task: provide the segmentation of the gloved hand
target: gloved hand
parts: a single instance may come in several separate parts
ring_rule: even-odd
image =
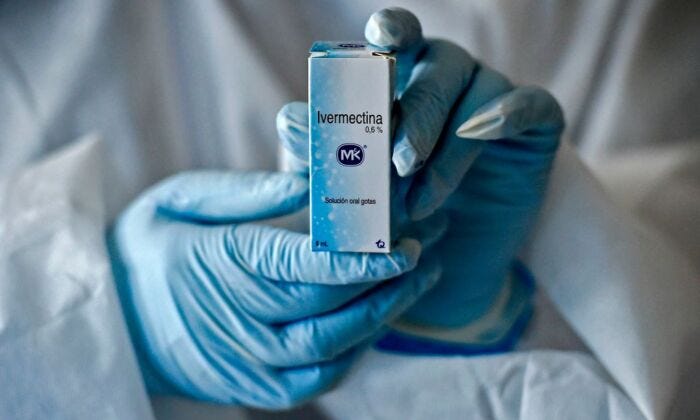
[[[355,354],[437,280],[440,270],[436,261],[423,259],[415,271],[423,244],[431,245],[445,228],[437,226],[418,239],[401,239],[390,254],[311,253],[308,235],[250,222],[294,212],[308,203],[308,181],[303,177],[289,173],[230,173],[210,171],[185,173],[168,179],[149,189],[124,212],[107,238],[119,294],[150,390],[166,389],[200,399],[268,408],[283,408],[308,399],[332,385],[349,366]]]
[[[393,8],[374,13],[367,23],[365,35],[370,43],[397,50],[398,96],[401,113],[394,139],[392,160],[402,183],[408,183],[403,203],[410,220],[419,225],[439,208],[446,211],[450,220],[450,230],[435,248],[444,269],[440,283],[407,312],[403,319],[410,323],[432,327],[461,327],[483,318],[502,297],[515,258],[542,202],[550,170],[564,125],[562,111],[553,97],[543,90],[535,87],[515,87],[503,76],[476,61],[459,46],[444,40],[424,40],[417,17],[404,9]],[[284,145],[298,161],[306,159],[308,152],[308,119],[306,103],[287,104],[278,115],[278,130]],[[520,302],[517,310],[499,312],[514,318],[528,307]],[[513,324],[501,323],[499,328],[511,328]]]

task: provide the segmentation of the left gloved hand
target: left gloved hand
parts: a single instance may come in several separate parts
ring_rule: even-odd
[[[481,317],[489,311],[504,287],[516,255],[542,203],[550,170],[564,125],[562,112],[555,99],[544,90],[534,87],[514,87],[506,78],[475,60],[459,46],[443,40],[424,40],[417,17],[404,9],[392,8],[375,13],[368,21],[365,34],[370,43],[397,50],[398,95],[401,114],[394,140],[392,159],[398,175],[410,183],[405,198],[406,211],[413,222],[418,224],[438,209],[445,209],[450,219],[450,230],[436,247],[444,270],[440,283],[416,304],[403,318],[415,324],[448,327],[463,326]],[[306,103],[290,103],[278,113],[278,130],[285,146],[300,161],[306,160],[308,153],[308,113]]]
[[[133,202],[121,216],[108,236],[110,256],[121,301],[150,391],[171,390],[196,398],[225,403],[237,403],[265,408],[283,408],[306,400],[331,387],[349,367],[355,355],[438,279],[440,268],[437,261],[421,257],[422,249],[439,239],[444,222],[421,235],[400,239],[390,254],[312,253],[308,235],[253,222],[292,213],[308,204],[308,182],[304,177],[289,173],[199,171],[176,175],[152,187]]]

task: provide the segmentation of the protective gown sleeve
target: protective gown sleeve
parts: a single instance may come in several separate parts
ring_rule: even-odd
[[[526,252],[526,261],[540,283],[562,315],[647,418],[696,418],[700,413],[700,403],[696,397],[700,367],[700,278],[687,255],[660,231],[613,201],[597,179],[569,146],[564,144],[556,162],[548,196],[533,238]]]
[[[150,405],[138,368],[118,301],[105,251],[100,149],[100,143],[96,136],[87,136],[33,164],[0,179],[0,390],[0,418],[153,419]]]

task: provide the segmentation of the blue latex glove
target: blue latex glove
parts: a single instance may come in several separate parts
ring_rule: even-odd
[[[148,190],[124,212],[109,235],[108,241],[119,293],[150,391],[167,390],[206,400],[280,409],[308,399],[332,385],[346,371],[358,350],[367,345],[381,330],[438,280],[440,269],[437,261],[424,258],[415,270],[423,245],[436,242],[444,225],[420,233],[420,239],[401,239],[389,254],[310,253],[309,236],[251,222],[294,212],[308,203],[308,180],[292,173],[253,173],[193,172],[171,177]]]
[[[438,209],[447,211],[450,229],[436,247],[443,269],[442,281],[404,315],[404,320],[417,325],[454,328],[461,327],[481,318],[490,311],[508,283],[512,264],[541,206],[550,170],[564,125],[562,111],[553,97],[537,87],[515,87],[503,76],[476,61],[459,46],[443,40],[424,40],[417,17],[404,9],[392,8],[375,13],[367,23],[365,34],[369,42],[397,50],[398,93],[401,115],[395,135],[392,159],[404,190],[401,197],[409,222],[403,224],[402,229],[411,229],[410,224],[419,225]],[[277,123],[281,139],[296,161],[304,161],[308,153],[308,117],[306,103],[290,103],[279,112]],[[512,318],[529,309],[529,305],[515,302],[519,309],[502,311]],[[497,321],[499,328],[511,328],[513,323]]]

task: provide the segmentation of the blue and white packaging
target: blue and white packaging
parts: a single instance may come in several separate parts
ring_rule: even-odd
[[[311,246],[313,251],[371,252],[390,253],[391,237],[390,233],[391,121],[395,60],[390,51],[377,48],[364,42],[315,42],[310,50],[309,65],[309,89],[310,173],[311,187],[310,210]]]

